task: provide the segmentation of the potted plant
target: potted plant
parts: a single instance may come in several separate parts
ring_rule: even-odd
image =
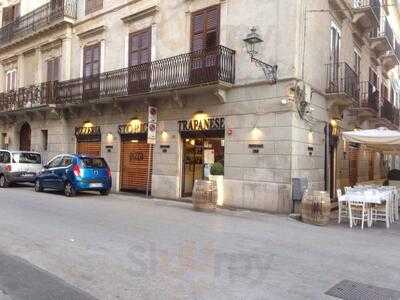
[[[211,165],[210,172],[209,180],[214,181],[216,182],[218,195],[217,202],[218,207],[223,205],[224,197],[224,167],[222,163],[218,162],[217,162]]]

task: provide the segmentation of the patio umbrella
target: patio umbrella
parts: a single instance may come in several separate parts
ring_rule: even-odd
[[[342,133],[344,139],[349,142],[364,144],[369,148],[379,151],[392,152],[400,152],[400,131],[390,130],[384,127],[382,127],[375,129],[361,130],[345,132]]]

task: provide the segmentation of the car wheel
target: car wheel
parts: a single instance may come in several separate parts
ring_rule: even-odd
[[[43,187],[41,185],[39,180],[36,180],[35,183],[35,191],[38,192],[43,192]]]
[[[109,195],[110,191],[109,189],[105,190],[101,190],[100,193],[101,195],[105,196]]]
[[[65,196],[69,197],[73,197],[76,196],[76,191],[72,184],[69,182],[68,182],[65,184],[64,191]]]
[[[7,180],[4,175],[1,175],[0,178],[0,188],[5,188],[9,187],[9,184]]]

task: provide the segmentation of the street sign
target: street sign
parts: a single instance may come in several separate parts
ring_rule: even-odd
[[[157,130],[157,118],[158,110],[157,108],[153,106],[149,106],[148,111],[148,122],[147,139],[147,143],[150,144],[156,144]]]

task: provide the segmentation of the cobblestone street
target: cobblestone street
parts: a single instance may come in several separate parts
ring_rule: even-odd
[[[20,281],[6,280],[7,268],[0,268],[0,299],[23,299],[29,295],[28,291],[21,291],[24,279],[31,281],[43,290],[44,285],[54,294],[56,288],[79,295],[84,299],[90,299],[89,294],[98,299],[213,299],[329,299],[324,293],[339,282],[345,279],[397,290],[400,282],[400,226],[386,230],[383,225],[363,231],[333,224],[328,227],[314,227],[280,216],[244,211],[220,210],[215,214],[193,212],[190,204],[142,198],[130,195],[112,195],[108,197],[86,194],[70,199],[58,194],[34,193],[28,186],[0,190],[0,264],[7,265],[11,256],[13,264],[23,264],[15,270],[29,270],[29,264],[42,274],[33,278],[31,270],[22,272]]]

